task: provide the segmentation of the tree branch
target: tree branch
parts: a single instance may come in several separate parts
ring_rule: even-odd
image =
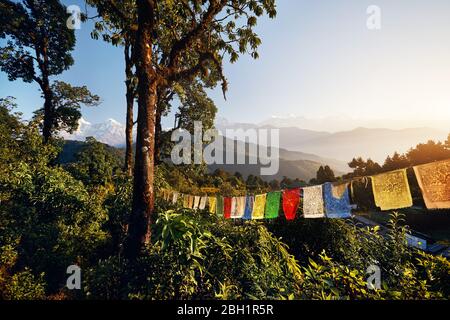
[[[169,82],[176,82],[186,78],[191,79],[202,71],[207,69],[206,62],[212,62],[216,68],[219,74],[222,81],[222,92],[226,101],[226,92],[228,88],[228,83],[225,76],[224,76],[222,64],[220,60],[216,56],[213,52],[206,51],[200,53],[199,61],[195,66],[175,72],[169,76]]]
[[[188,33],[181,39],[174,44],[169,55],[169,61],[168,66],[169,70],[173,70],[177,66],[180,55],[188,49],[192,44],[204,31],[211,23],[216,15],[224,8],[228,1],[229,0],[210,0],[209,6],[201,21]]]

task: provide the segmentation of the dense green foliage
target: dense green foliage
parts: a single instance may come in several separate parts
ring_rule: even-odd
[[[413,299],[448,298],[450,294],[450,263],[444,258],[436,257],[408,248],[405,243],[406,227],[401,226],[399,215],[392,215],[389,234],[381,235],[377,229],[363,229],[342,220],[308,220],[257,222],[239,222],[227,221],[205,212],[196,212],[168,204],[161,200],[157,201],[152,234],[152,245],[146,248],[135,262],[123,258],[123,244],[126,238],[131,199],[131,181],[118,170],[109,170],[121,166],[108,148],[93,140],[89,140],[71,166],[55,164],[60,148],[56,145],[43,143],[36,123],[24,124],[13,110],[13,99],[1,100],[0,111],[0,279],[0,299],[7,299]],[[156,189],[167,188],[172,181],[184,181],[188,175],[191,186],[202,179],[193,171],[189,173],[164,165],[157,168]],[[74,263],[82,268],[82,290],[69,291],[65,288],[66,268]],[[366,268],[374,263],[381,268],[382,288],[378,290],[368,290]],[[246,183],[239,174],[231,175],[218,171],[207,179],[221,183],[235,183],[246,189]],[[294,183],[286,178],[283,183]]]
[[[0,47],[0,67],[2,71],[6,72],[10,80],[22,79],[26,82],[36,81],[40,84],[45,76],[59,74],[68,69],[74,62],[71,53],[75,45],[75,32],[66,27],[66,8],[58,0],[34,0],[14,1],[4,0],[0,5],[0,38],[5,38],[9,41]]]
[[[75,46],[75,32],[66,26],[67,11],[60,1],[20,0],[0,2],[0,68],[11,81],[18,79],[39,84],[45,103],[30,123],[24,123],[14,109],[14,98],[0,99],[0,300],[41,299],[447,299],[450,295],[450,263],[445,259],[408,248],[405,239],[408,230],[401,222],[401,215],[392,213],[387,234],[381,234],[378,229],[363,229],[349,221],[327,220],[226,221],[205,211],[191,211],[157,198],[151,225],[151,242],[130,260],[125,259],[130,226],[148,221],[132,218],[132,201],[144,195],[143,204],[151,203],[153,188],[132,194],[132,179],[122,169],[124,165],[121,153],[89,137],[73,155],[71,161],[61,161],[68,143],[53,137],[61,130],[72,132],[77,129],[81,106],[96,106],[100,99],[84,86],[78,87],[59,81],[51,82],[50,77],[66,71],[74,62],[71,53]],[[140,111],[150,103],[152,108],[137,119],[155,114],[156,129],[146,127],[146,121],[138,121],[138,141],[156,140],[156,158],[168,156],[170,133],[162,134],[161,117],[170,112],[174,98],[179,102],[178,125],[192,131],[194,121],[202,121],[204,129],[212,128],[217,108],[206,92],[221,83],[224,95],[228,85],[223,70],[223,58],[234,62],[245,53],[256,59],[261,40],[255,32],[257,19],[266,13],[271,19],[277,14],[274,0],[209,1],[156,1],[122,1],[119,5],[115,1],[87,0],[99,11],[92,37],[100,36],[115,45],[123,44],[125,51],[129,134],[133,125],[133,102],[139,85]],[[154,176],[150,183],[156,191],[167,188],[198,194],[205,188],[215,188],[225,195],[237,195],[247,191],[254,193],[303,186],[306,182],[287,178],[266,182],[256,175],[245,178],[238,172],[231,174],[219,169],[208,175],[205,166],[174,166],[162,163],[155,169],[135,170],[135,181],[142,177]],[[450,136],[446,143],[422,143],[404,155],[394,154],[382,166],[370,160],[354,159],[349,166],[355,170],[350,176],[368,175],[450,157]],[[75,264],[82,268],[82,290],[66,289],[67,267]],[[382,286],[376,290],[368,287],[366,269],[373,264],[381,268]],[[330,167],[320,167],[313,184],[337,180]],[[361,186],[351,196],[364,196],[369,207],[371,194]],[[149,82],[158,97],[152,103],[144,101],[149,94]],[[152,23],[141,23],[151,16]],[[143,33],[152,43],[144,42]]]
[[[75,161],[66,165],[66,170],[70,172],[75,178],[82,181],[85,185],[92,186],[106,186],[107,184],[112,182],[114,174],[119,172],[123,166],[123,161],[119,154],[104,144],[97,141],[93,137],[88,137],[85,144],[81,148],[75,155]]]
[[[52,132],[74,126],[80,115],[77,109],[72,105],[62,105],[66,100],[55,100],[61,105],[54,105],[55,99],[60,98],[51,83],[50,77],[61,73],[69,68],[74,62],[71,52],[75,46],[75,35],[74,30],[66,25],[67,17],[67,8],[57,0],[33,0],[13,1],[5,0],[0,3],[0,62],[0,70],[6,73],[10,81],[21,79],[25,82],[34,82],[38,84],[44,100],[44,105],[41,111],[43,120],[42,129],[44,140],[48,141],[52,136]],[[55,83],[57,87],[62,83]]]

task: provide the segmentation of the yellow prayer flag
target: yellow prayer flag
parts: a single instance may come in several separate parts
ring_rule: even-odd
[[[413,203],[406,173],[406,169],[402,169],[371,177],[375,202],[377,206],[381,208],[382,211],[411,207]]]
[[[266,198],[266,194],[261,194],[263,195],[256,195],[255,198],[252,214],[252,219],[264,219],[265,210]]]
[[[215,214],[216,210],[216,197],[214,196],[210,197],[208,197],[209,211],[211,214]]]

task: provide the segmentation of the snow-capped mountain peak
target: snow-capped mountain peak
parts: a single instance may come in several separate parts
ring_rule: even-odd
[[[82,117],[81,117],[79,121],[79,124],[80,126],[85,125],[91,125],[91,123],[87,121]]]
[[[77,130],[72,134],[64,132],[60,134],[65,140],[73,140],[84,141],[88,137],[93,137],[97,140],[103,143],[113,146],[120,147],[125,144],[125,125],[122,124],[114,119],[110,118],[105,121],[105,122],[93,124],[89,122],[86,119],[82,118],[79,121],[79,126]]]

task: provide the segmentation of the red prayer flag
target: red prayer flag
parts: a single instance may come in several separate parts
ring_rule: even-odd
[[[282,200],[283,209],[285,216],[287,220],[293,220],[295,219],[297,210],[299,206],[300,200],[300,188],[296,188],[298,189],[285,190],[283,191]]]
[[[230,197],[224,197],[224,218],[227,219],[231,219],[231,210],[232,198]]]

